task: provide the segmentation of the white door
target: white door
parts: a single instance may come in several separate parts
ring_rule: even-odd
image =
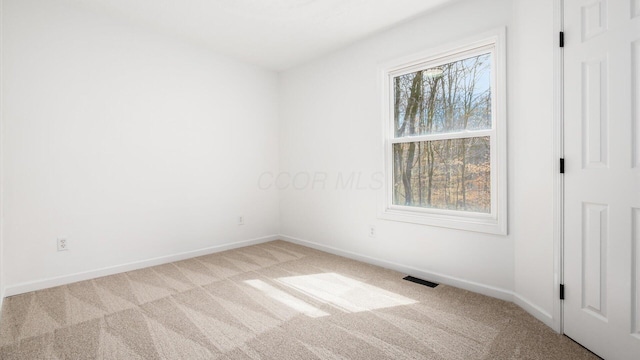
[[[640,360],[640,105],[640,4],[640,0],[564,0],[564,29],[565,35],[564,64],[565,130],[564,134],[565,156],[565,235],[564,268],[565,279],[564,326],[565,334],[605,359],[629,359]]]

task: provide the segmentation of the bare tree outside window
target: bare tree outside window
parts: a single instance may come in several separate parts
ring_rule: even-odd
[[[491,53],[487,53],[393,77],[393,114],[394,118],[393,169],[393,205],[487,213],[491,213],[491,138],[481,131],[492,129],[491,78]],[[433,135],[437,139],[412,141],[412,137],[426,136]]]

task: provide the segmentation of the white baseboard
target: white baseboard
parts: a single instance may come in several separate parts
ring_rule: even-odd
[[[539,307],[523,297],[511,291],[446,275],[440,274],[393,262],[367,256],[301,239],[285,235],[280,235],[279,238],[286,241],[356,260],[379,266],[401,272],[405,274],[478,293],[514,303],[543,323],[555,330],[554,318],[548,313]]]
[[[13,285],[0,290],[4,290],[4,294],[0,293],[0,310],[5,297],[91,279],[163,264],[247,246],[278,240],[282,240],[352,259],[394,270],[405,274],[448,285],[515,303],[527,312],[551,328],[555,328],[554,317],[524,297],[511,291],[438,273],[432,272],[401,264],[367,256],[329,246],[285,235],[272,235],[259,238],[218,245],[201,249],[134,262],[99,269]]]
[[[1,287],[0,290],[0,324],[2,320],[2,307],[4,299],[5,296],[4,291]]]
[[[371,257],[340,249],[297,238],[281,234],[280,239],[337,255],[364,262],[393,270],[409,275],[438,283],[448,285],[504,300],[513,302],[513,294],[511,291],[462,279],[450,276],[432,272],[401,264]]]
[[[544,310],[527,299],[516,293],[513,293],[513,302],[527,312],[557,332],[560,330],[556,329],[556,325],[554,321],[553,316]]]
[[[240,241],[218,245],[197,250],[164,256],[123,264],[77,273],[17,284],[5,288],[4,296],[11,296],[29,292],[91,279],[139,269],[168,263],[228,250],[272,241],[280,239],[278,235],[272,235],[253,239]]]

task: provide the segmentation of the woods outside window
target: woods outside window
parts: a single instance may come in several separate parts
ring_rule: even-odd
[[[430,55],[420,55],[387,67],[382,72],[385,131],[386,196],[381,217],[388,219],[506,235],[506,167],[505,94],[504,31],[500,30],[480,41],[474,41],[451,50],[434,52]]]

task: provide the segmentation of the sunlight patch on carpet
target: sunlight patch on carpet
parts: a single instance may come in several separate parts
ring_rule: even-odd
[[[321,273],[317,274],[277,278],[279,282],[318,300],[332,305],[346,312],[359,312],[392,307],[417,303],[417,301],[363,282],[335,273]]]
[[[255,279],[253,280],[245,280],[244,282],[258,290],[262,291],[267,296],[301,313],[313,318],[328,316],[329,314],[299,299],[260,280]]]

